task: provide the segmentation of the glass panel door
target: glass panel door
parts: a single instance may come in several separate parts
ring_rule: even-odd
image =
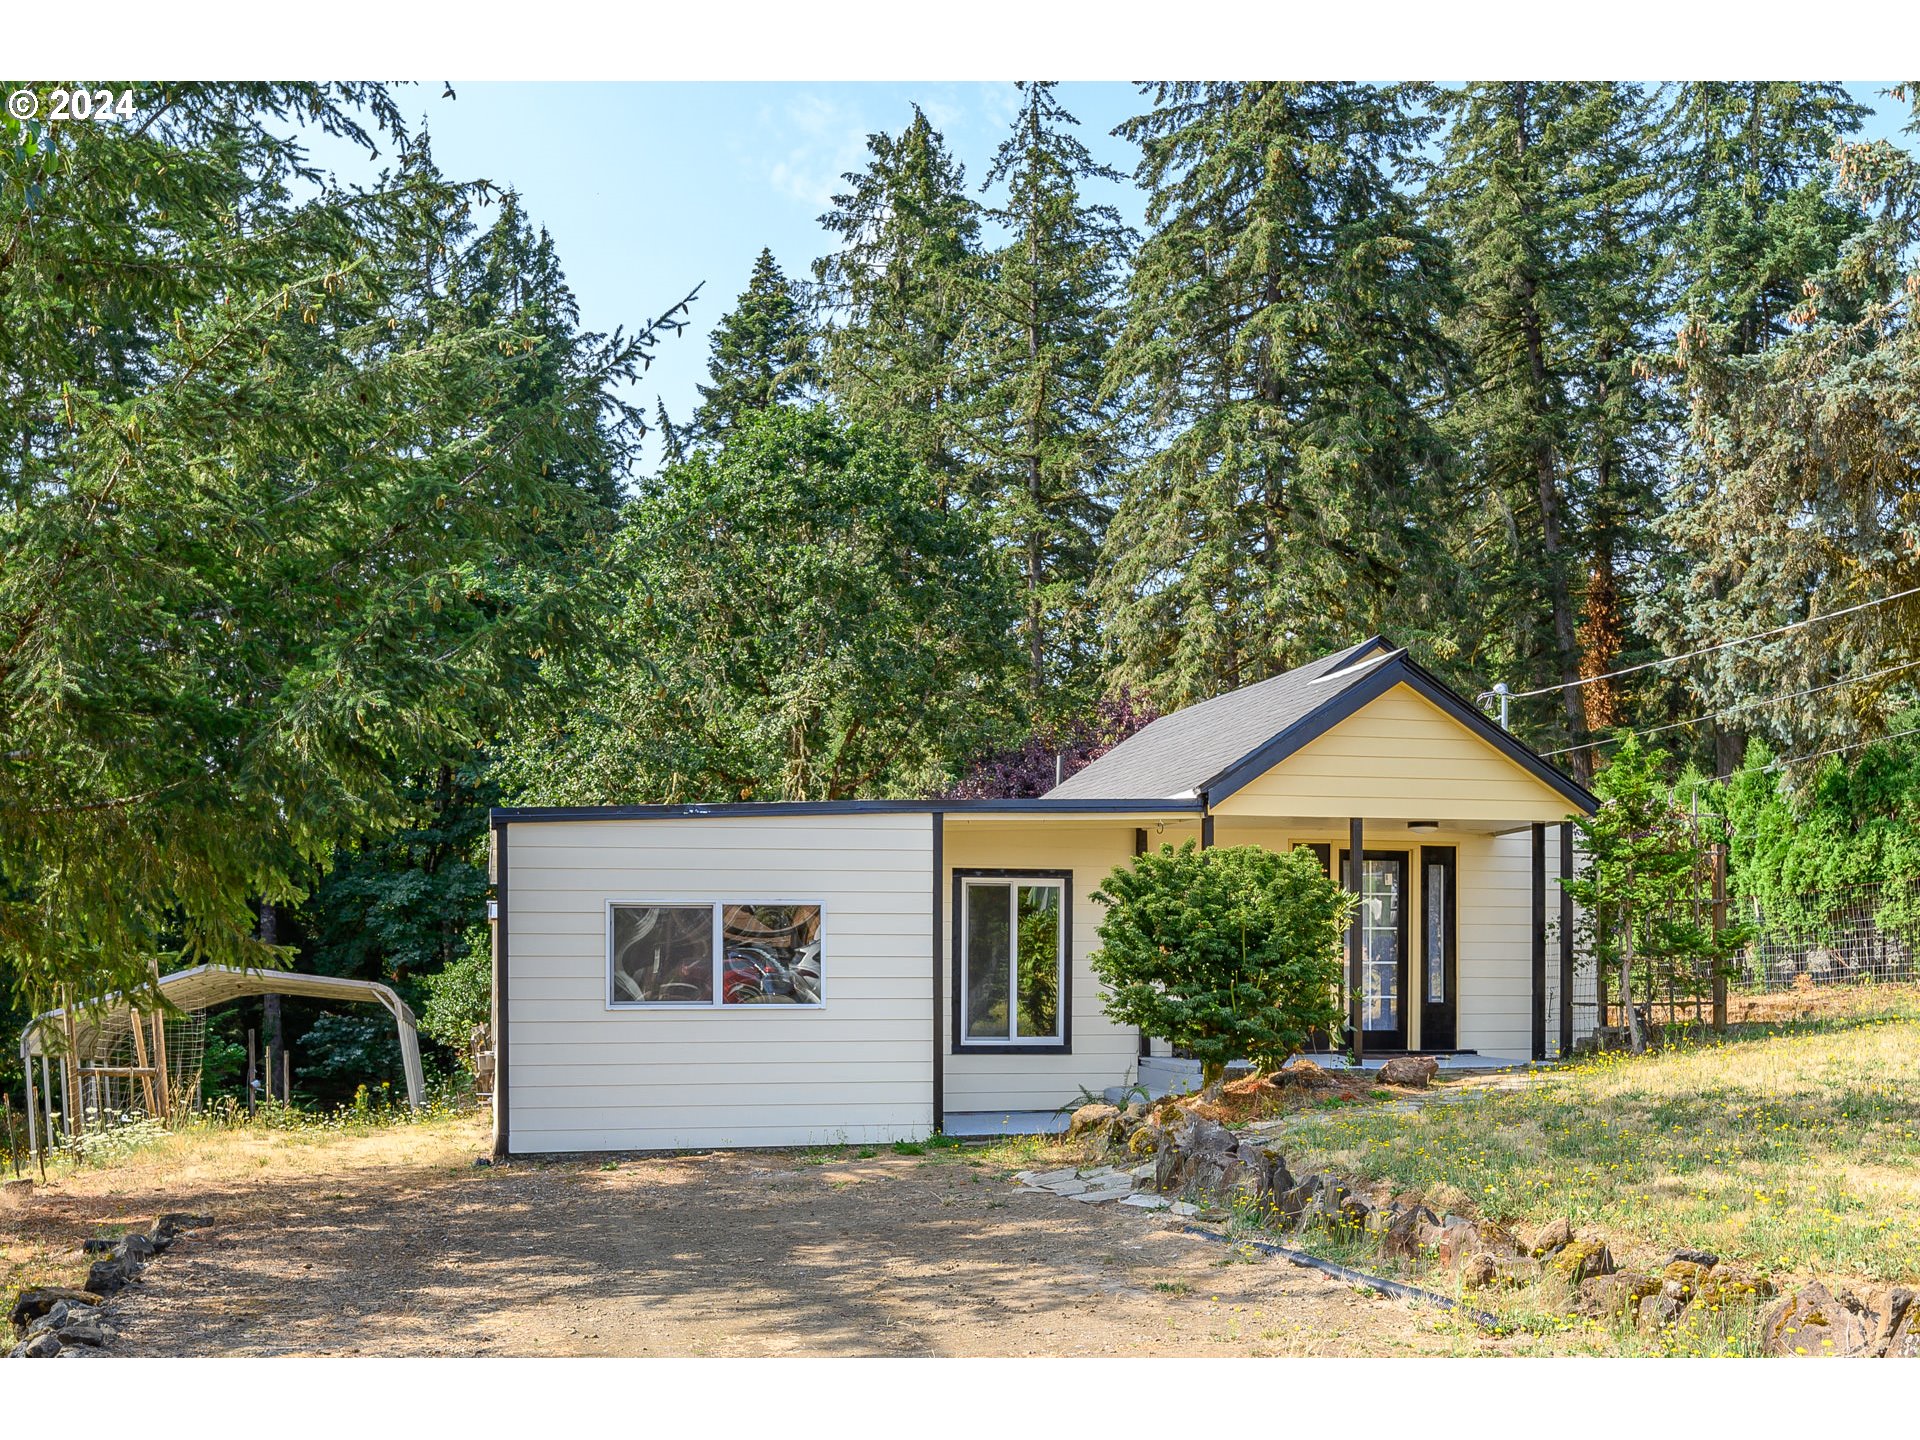
[[[1408,855],[1404,852],[1367,852],[1362,865],[1358,909],[1360,952],[1360,1021],[1368,1051],[1405,1049],[1408,1038],[1407,1012],[1409,977],[1407,889],[1408,885]],[[1350,886],[1350,856],[1342,854],[1342,884]]]
[[[1397,859],[1367,857],[1363,863],[1361,901],[1362,934],[1362,1027],[1370,1034],[1381,1032],[1404,1032],[1401,933],[1404,899],[1405,862]]]

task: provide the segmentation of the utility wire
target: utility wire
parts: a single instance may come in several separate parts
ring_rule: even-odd
[[[1603,674],[1521,692],[1510,692],[1508,699],[1531,698],[1614,679],[1651,669],[1682,662],[1729,648],[1764,640],[1822,622],[1919,594],[1920,584],[1895,594],[1814,616],[1747,637],[1721,642],[1686,654],[1659,658]]]
[[[1822,750],[1799,756],[1775,759],[1766,769],[1768,771],[1785,768],[1792,765],[1854,750],[1903,736],[1920,735],[1920,725],[1906,729],[1888,732],[1880,736]],[[1735,771],[1713,777],[1717,781],[1725,781],[1742,772]]]
[[[1763,697],[1698,716],[1645,729],[1632,729],[1634,736],[1645,736],[1694,725],[1752,709],[1818,694],[1832,689],[1861,684],[1920,664],[1920,659],[1887,667],[1863,676],[1832,682],[1783,695]],[[1617,742],[1618,737],[1609,737],[1542,753],[1542,759],[1596,748]]]

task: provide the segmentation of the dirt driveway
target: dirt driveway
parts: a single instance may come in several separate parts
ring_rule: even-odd
[[[93,1193],[48,1194],[90,1224],[167,1209],[202,1209],[218,1217],[214,1228],[190,1233],[115,1304],[119,1354],[153,1356],[266,1355],[1217,1355],[1497,1353],[1506,1346],[1438,1313],[1366,1294],[1280,1260],[1247,1260],[1154,1214],[1026,1192],[1009,1178],[1020,1159],[960,1151],[914,1156],[841,1150],[800,1155],[732,1153],[621,1161],[571,1160],[471,1169],[479,1135],[422,1130],[372,1147],[344,1137],[302,1154],[122,1176]]]

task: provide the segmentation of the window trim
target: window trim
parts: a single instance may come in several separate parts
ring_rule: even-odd
[[[1024,869],[955,868],[952,872],[953,893],[951,943],[953,977],[950,1034],[950,1054],[995,1054],[1070,1055],[1072,1051],[1072,984],[1074,965],[1072,938],[1072,870]],[[1022,880],[1060,885],[1061,893],[1060,1031],[1058,1039],[1040,1040],[1024,1037],[999,1040],[965,1036],[966,932],[966,890],[968,881],[1000,880],[1013,884]],[[1010,974],[1009,1005],[1015,992]],[[1017,967],[1017,949],[1010,959],[1010,964]]]
[[[757,897],[696,894],[667,897],[618,897],[605,900],[605,963],[603,973],[602,1004],[605,1012],[724,1013],[816,1013],[825,1009],[828,1003],[830,948],[828,944],[829,908],[824,899]],[[808,907],[818,909],[822,952],[821,998],[814,1003],[777,1005],[724,1003],[724,908],[728,906],[775,906]],[[691,908],[708,907],[713,914],[712,999],[705,1001],[638,1001],[613,999],[614,919],[615,909],[646,906]]]

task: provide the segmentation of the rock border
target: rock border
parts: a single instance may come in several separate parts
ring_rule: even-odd
[[[8,1353],[8,1358],[50,1358],[94,1354],[118,1337],[118,1330],[106,1321],[107,1302],[136,1280],[149,1262],[172,1247],[183,1231],[212,1225],[212,1218],[180,1211],[159,1215],[146,1232],[132,1232],[118,1237],[94,1236],[82,1242],[81,1253],[105,1257],[93,1261],[83,1288],[33,1287],[22,1290],[7,1316],[17,1342]]]

